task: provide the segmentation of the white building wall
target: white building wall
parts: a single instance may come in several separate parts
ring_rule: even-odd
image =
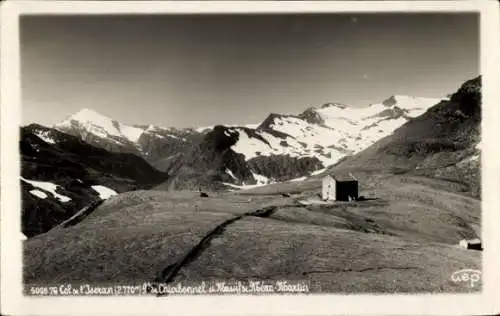
[[[323,200],[327,200],[328,196],[328,192],[327,190],[328,184],[327,186],[328,180],[327,176],[326,178],[325,176],[322,180],[322,198]]]
[[[323,178],[322,183],[322,199],[325,200],[335,200],[335,193],[336,183],[334,179],[331,177],[327,176]]]
[[[460,239],[459,246],[459,247],[464,249],[468,249],[468,244],[467,240],[463,239],[461,241]]]

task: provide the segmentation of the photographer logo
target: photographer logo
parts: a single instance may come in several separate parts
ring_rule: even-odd
[[[466,284],[472,288],[476,286],[481,279],[481,271],[472,269],[464,269],[456,271],[455,271],[451,276],[452,281],[456,283],[461,283]]]

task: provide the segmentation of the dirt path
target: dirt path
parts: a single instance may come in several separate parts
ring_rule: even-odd
[[[223,222],[207,233],[201,240],[201,241],[188,251],[181,259],[162,270],[159,275],[154,281],[153,286],[158,286],[159,283],[163,284],[172,283],[181,269],[200,256],[210,245],[211,240],[222,234],[227,226],[243,218],[252,216],[257,217],[268,217],[274,213],[278,208],[278,206],[270,206],[249,212],[242,215],[236,216]],[[163,296],[167,294],[159,294],[156,296]]]

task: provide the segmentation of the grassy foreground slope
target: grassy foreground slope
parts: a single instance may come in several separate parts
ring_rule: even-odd
[[[158,279],[171,283],[207,280],[308,280],[312,292],[462,292],[480,289],[451,281],[451,273],[463,269],[481,269],[481,252],[459,249],[454,245],[461,239],[480,235],[480,201],[460,194],[460,188],[451,186],[449,182],[415,176],[365,173],[357,175],[361,182],[361,194],[374,200],[328,205],[304,206],[298,202],[314,196],[320,192],[320,178],[312,178],[302,182],[291,182],[237,192],[221,192],[204,199],[191,192],[134,191],[112,197],[75,227],[54,230],[24,242],[24,278],[26,284],[54,283],[137,284]],[[291,197],[282,197],[282,192],[292,192]],[[222,227],[220,225],[230,219],[235,220]]]

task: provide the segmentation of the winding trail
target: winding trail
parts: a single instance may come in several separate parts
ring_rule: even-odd
[[[158,286],[159,283],[163,284],[172,283],[181,269],[200,256],[210,245],[211,240],[222,234],[227,226],[243,218],[252,216],[257,217],[268,217],[274,213],[277,210],[278,206],[269,206],[264,208],[258,209],[229,219],[223,222],[207,233],[201,240],[201,241],[192,248],[178,261],[168,266],[160,272],[159,276],[154,280],[153,285]],[[157,296],[164,296],[168,294],[157,294]]]

